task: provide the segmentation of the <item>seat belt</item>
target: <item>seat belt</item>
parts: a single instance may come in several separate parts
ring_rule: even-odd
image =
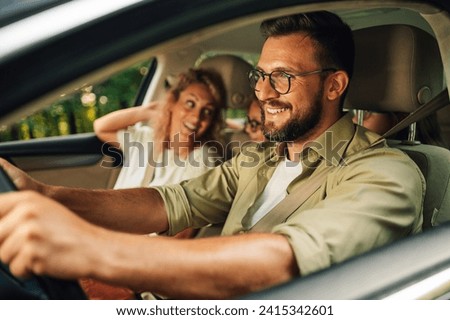
[[[329,172],[334,166],[330,165],[325,167],[322,172],[310,177],[305,185],[302,187],[289,194],[271,210],[258,221],[247,232],[270,232],[272,227],[284,221],[304,203],[324,182]]]
[[[447,87],[442,92],[410,114],[398,123],[384,134],[381,137],[386,138],[406,128],[413,123],[424,118],[434,112],[444,107],[449,105],[450,101],[449,100],[449,95]]]

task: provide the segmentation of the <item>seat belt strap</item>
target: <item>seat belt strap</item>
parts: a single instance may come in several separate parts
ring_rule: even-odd
[[[381,137],[386,138],[406,128],[413,123],[424,118],[434,112],[446,106],[450,103],[448,90],[446,87],[442,92],[410,114],[384,134]]]
[[[270,232],[273,226],[283,222],[309,198],[324,182],[329,172],[334,166],[328,165],[322,172],[310,177],[305,185],[289,194],[269,212],[264,216],[252,227],[247,232]]]

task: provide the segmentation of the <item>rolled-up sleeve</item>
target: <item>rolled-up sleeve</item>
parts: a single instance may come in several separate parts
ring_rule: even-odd
[[[237,160],[234,158],[229,161],[221,165],[210,170],[198,177],[184,181],[179,184],[156,187],[163,199],[165,203],[168,216],[169,226],[168,234],[173,235],[187,227],[199,228],[211,224],[223,223],[227,217],[233,202],[237,189],[239,172],[233,164]]]

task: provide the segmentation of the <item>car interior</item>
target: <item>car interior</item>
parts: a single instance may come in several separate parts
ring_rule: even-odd
[[[356,57],[354,74],[344,107],[348,109],[368,110],[378,112],[396,112],[411,113],[440,93],[445,87],[441,54],[431,28],[424,15],[411,10],[382,8],[362,11],[337,11],[355,31]],[[165,88],[171,77],[188,67],[213,67],[223,75],[228,94],[229,108],[245,111],[251,92],[247,86],[246,67],[235,57],[240,57],[255,65],[262,42],[258,29],[259,22],[270,15],[264,14],[222,28],[214,27],[203,34],[189,35],[146,53],[148,55],[155,53],[156,66],[153,73],[147,75],[150,79],[148,88],[142,88],[144,94],[139,104],[158,99],[164,94]],[[83,155],[76,167],[67,167],[65,157],[56,155],[51,158],[52,168],[47,171],[49,160],[38,156],[19,156],[11,159],[20,167],[28,171],[37,179],[54,184],[79,186],[93,188],[107,188],[113,185],[119,169],[111,170],[115,162],[107,157],[100,161],[98,153],[87,157]],[[424,206],[425,228],[448,220],[449,210],[445,210],[450,206],[447,194],[449,187],[449,151],[442,148],[429,146],[423,143],[391,140],[391,144],[406,151],[418,164],[429,182],[427,196]],[[449,142],[445,120],[449,118],[449,108],[439,109],[438,123],[444,142]],[[237,140],[241,142],[247,138],[240,131],[224,128],[224,133],[228,142]],[[34,142],[22,141],[26,151]],[[78,165],[84,165],[81,176]],[[73,155],[71,161],[75,161],[77,156]],[[437,156],[432,156],[432,152],[438,152]],[[100,146],[95,144],[92,151]],[[85,139],[93,139],[88,134]],[[440,212],[445,212],[447,216],[442,216]],[[379,25],[372,26],[375,20]],[[48,140],[49,147],[54,144]],[[97,166],[99,162],[106,165]],[[66,177],[63,182],[60,177]],[[105,152],[108,148],[103,146]]]
[[[416,139],[415,134],[417,128],[414,122],[409,125],[409,139],[397,139],[393,135],[387,137],[390,145],[407,153],[420,168],[427,182],[427,190],[423,206],[424,231],[450,221],[450,104],[446,85],[450,79],[450,57],[448,31],[448,17],[445,12],[428,5],[409,2],[402,8],[376,1],[362,9],[352,9],[343,2],[330,5],[330,10],[339,14],[351,27],[354,32],[356,51],[355,70],[344,105],[345,109],[413,114],[421,108],[428,108],[429,103],[443,91],[447,93],[435,112],[437,121],[432,129],[439,131],[446,146],[436,146]],[[138,93],[135,104],[140,105],[162,98],[172,77],[188,67],[206,66],[215,68],[223,75],[228,95],[228,107],[239,111],[239,116],[243,115],[252,94],[246,76],[248,69],[235,57],[239,57],[252,64],[256,64],[263,40],[259,33],[259,24],[264,19],[300,11],[322,9],[317,3],[306,6],[294,6],[271,11],[263,11],[216,24],[160,43],[96,70],[87,77],[76,79],[50,95],[28,104],[24,110],[11,116],[16,119],[42,108],[65,92],[71,92],[89,83],[95,84],[140,61],[151,59],[151,65]],[[0,156],[8,159],[37,179],[50,184],[89,188],[112,188],[120,168],[121,156],[109,146],[101,144],[92,133],[0,143]],[[224,128],[224,134],[228,142],[246,140],[241,130]]]

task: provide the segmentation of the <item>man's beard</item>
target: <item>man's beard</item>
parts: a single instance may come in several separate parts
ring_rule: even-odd
[[[280,128],[276,128],[273,122],[266,123],[265,118],[265,112],[262,110],[262,127],[264,135],[268,140],[278,142],[284,142],[295,141],[302,137],[304,138],[309,135],[311,130],[318,125],[321,118],[323,103],[322,105],[323,85],[316,95],[312,104],[307,108],[297,109],[295,112],[285,125]],[[288,106],[275,101],[273,105],[283,106],[287,107]],[[292,105],[288,107],[292,109]]]

